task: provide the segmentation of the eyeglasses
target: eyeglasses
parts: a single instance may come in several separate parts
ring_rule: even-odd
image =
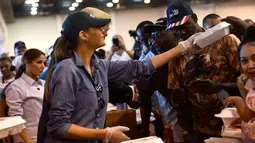
[[[110,26],[108,25],[105,26],[100,28],[102,32],[107,32],[110,28]]]

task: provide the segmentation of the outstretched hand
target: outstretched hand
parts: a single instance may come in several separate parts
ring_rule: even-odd
[[[195,44],[194,45],[194,41],[195,37],[201,34],[202,34],[202,32],[198,32],[200,33],[197,33],[193,35],[189,38],[186,40],[179,43],[179,46],[180,44],[183,48],[182,53],[184,54],[196,52],[197,50],[201,49],[200,47]]]
[[[249,26],[249,25],[239,18],[237,17],[231,16],[229,16],[225,18],[220,21],[224,21],[231,24],[231,30],[230,28],[231,32],[230,30],[231,33],[237,35],[238,37],[237,33],[238,34],[244,33]]]

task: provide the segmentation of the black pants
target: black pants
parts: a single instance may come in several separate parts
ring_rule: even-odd
[[[194,121],[193,123],[192,112],[192,105],[188,100],[187,102],[179,104],[175,109],[177,112],[178,122],[182,129],[188,131],[190,133],[194,132],[193,131],[193,125]]]
[[[164,140],[164,125],[162,121],[163,120],[155,120],[152,122],[155,128],[155,134],[156,136],[162,138],[160,139]]]

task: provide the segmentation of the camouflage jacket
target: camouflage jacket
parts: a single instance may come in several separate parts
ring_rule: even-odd
[[[240,42],[238,38],[233,35],[228,35],[214,43],[205,48],[198,53],[191,55],[185,55],[174,60],[169,62],[168,83],[168,88],[178,88],[187,87],[193,80],[200,79],[207,79],[215,82],[224,83],[233,82],[235,79],[235,74],[239,69],[239,65],[237,59],[237,49]],[[217,94],[213,94],[209,95],[195,93],[189,90],[188,91],[188,99],[192,104],[192,114],[194,121],[194,126],[193,126],[195,130],[205,134],[216,135],[220,135],[222,123],[221,119],[215,118],[213,114],[219,113],[224,107],[218,98]]]

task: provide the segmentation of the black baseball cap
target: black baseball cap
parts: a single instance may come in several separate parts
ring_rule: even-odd
[[[69,14],[67,18],[65,20],[62,26],[61,34],[62,34],[68,39],[66,40],[76,39],[79,34],[80,31],[85,30],[86,30],[90,27],[103,27],[110,23],[111,21],[111,19],[109,17],[108,19],[98,18],[87,12],[83,11],[78,11],[80,12],[75,12],[71,14]]]
[[[162,17],[158,19],[155,24],[146,25],[144,29],[144,30],[146,33],[150,33],[158,31],[162,31],[166,29],[167,25],[167,17]]]
[[[26,48],[26,46],[24,42],[23,41],[19,41],[14,44],[14,49],[22,47]]]
[[[168,22],[167,29],[168,29],[178,26],[182,25],[187,22],[190,17],[193,13],[193,11],[188,3],[184,2],[180,0],[177,0],[173,2],[168,8],[166,12],[168,20]]]

